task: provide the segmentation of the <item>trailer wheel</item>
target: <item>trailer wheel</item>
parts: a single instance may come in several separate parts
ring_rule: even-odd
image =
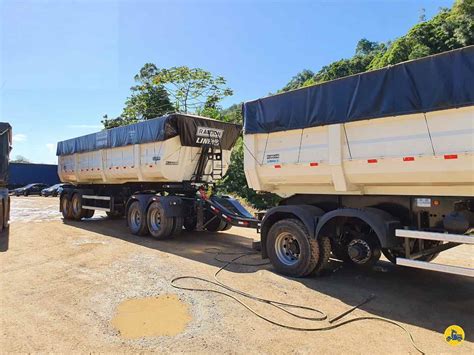
[[[226,223],[226,224],[224,228],[221,230],[224,231],[231,229],[232,225],[231,223],[227,222]]]
[[[62,215],[64,220],[70,220],[73,218],[72,213],[71,207],[71,203],[67,196],[68,195],[62,195],[60,199],[60,203]]]
[[[78,193],[75,193],[72,198],[71,202],[72,218],[75,220],[80,221],[85,215],[85,211],[87,210],[82,209],[82,204],[80,196]]]
[[[147,217],[146,213],[143,213],[140,207],[140,202],[136,201],[129,206],[127,213],[127,220],[129,229],[131,233],[135,235],[142,236],[148,234]]]
[[[173,227],[171,233],[171,235],[178,235],[182,232],[184,223],[184,217],[173,217]]]
[[[302,277],[319,272],[325,265],[329,259],[330,249],[330,241],[327,239],[321,243],[311,237],[303,224],[299,220],[293,219],[284,219],[275,223],[270,229],[268,233],[266,246],[269,258],[276,271],[282,274],[293,277]]]
[[[153,201],[148,208],[147,217],[147,221],[148,229],[150,233],[154,238],[159,239],[163,239],[168,238],[171,234],[173,230],[174,222],[172,217],[166,217],[164,211],[163,207],[159,201]]]
[[[221,219],[217,216],[214,216],[212,220],[206,225],[206,230],[210,232],[218,232],[224,230],[224,229],[226,226],[227,222]]]

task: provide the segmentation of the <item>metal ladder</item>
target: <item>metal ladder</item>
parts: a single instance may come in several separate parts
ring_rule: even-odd
[[[222,161],[223,157],[220,138],[216,137],[209,137],[211,142],[217,142],[217,145],[212,144],[208,144],[202,145],[201,151],[199,157],[194,174],[193,173],[192,181],[197,182],[207,182],[203,180],[206,177],[210,177],[213,181],[218,180],[223,178],[224,172]],[[211,162],[211,169],[209,173],[205,173],[205,171],[209,161]]]

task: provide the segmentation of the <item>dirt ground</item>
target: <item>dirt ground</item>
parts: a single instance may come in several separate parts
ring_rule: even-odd
[[[405,333],[392,325],[375,321],[363,321],[349,324],[335,330],[320,332],[295,331],[281,328],[263,321],[229,298],[213,293],[178,290],[169,285],[172,278],[183,275],[194,275],[212,279],[214,273],[221,265],[206,248],[214,247],[228,252],[251,251],[251,241],[259,238],[254,231],[236,228],[220,233],[183,233],[173,240],[157,241],[149,237],[137,237],[128,233],[124,220],[108,220],[100,213],[88,221],[63,223],[58,212],[57,198],[20,197],[12,199],[12,219],[9,235],[2,237],[2,251],[0,255],[0,352],[153,352],[168,353],[183,352],[206,353],[212,352],[235,353],[416,353]],[[396,267],[382,260],[373,271],[359,272],[333,261],[327,275],[318,278],[292,279],[275,274],[269,265],[255,267],[234,265],[220,275],[220,279],[230,285],[258,296],[320,308],[331,318],[363,300],[371,293],[377,298],[346,317],[367,316],[385,317],[406,326],[421,349],[428,353],[474,353],[474,283],[472,279],[418,270]],[[160,297],[165,295],[177,298],[189,309],[189,321],[181,332],[175,335],[155,336],[133,339],[124,338],[112,323],[121,302],[135,298]],[[267,317],[296,326],[319,327],[327,322],[297,321],[269,306],[243,299]],[[474,254],[471,248],[463,245],[439,256],[439,262],[454,262],[461,259],[463,265],[473,266]],[[445,328],[453,323],[465,329],[467,340],[456,347],[446,344],[443,335]],[[204,287],[203,283],[183,280],[182,284]],[[244,262],[261,262],[260,256],[250,256]]]

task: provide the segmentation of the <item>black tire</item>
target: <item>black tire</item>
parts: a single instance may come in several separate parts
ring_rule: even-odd
[[[224,230],[224,229],[226,226],[227,222],[219,217],[217,216],[215,216],[215,218],[212,217],[213,218],[206,226],[205,229],[210,232],[218,232]]]
[[[325,237],[321,244],[317,241],[311,238],[302,222],[295,219],[285,219],[277,222],[270,228],[267,237],[266,246],[268,255],[271,262],[276,271],[281,274],[293,277],[304,277],[319,272],[326,264],[329,258],[330,250],[330,241]],[[285,247],[281,249],[281,243],[291,243],[291,246]],[[292,255],[297,255],[294,260],[289,260]],[[292,248],[291,255],[287,254]],[[290,242],[285,241],[289,238],[291,238]]]
[[[226,231],[232,228],[232,224],[228,222],[226,222],[226,224],[224,228],[223,227],[222,231]]]
[[[82,205],[81,196],[77,193],[75,193],[72,198],[71,201],[71,205],[72,217],[74,220],[79,221],[85,216],[85,211],[87,210],[82,209]]]
[[[183,225],[187,232],[188,231],[192,231],[196,230],[197,223],[197,219],[194,215],[194,217],[184,217],[184,221]]]
[[[127,211],[127,222],[130,232],[135,235],[142,236],[147,235],[149,232],[147,224],[147,214],[141,210],[139,201],[134,201],[129,207]]]
[[[163,207],[159,201],[154,201],[149,205],[147,212],[147,222],[148,228],[150,235],[157,239],[165,239],[171,236],[174,226],[174,222],[172,217],[166,217]]]
[[[171,235],[178,235],[182,232],[184,223],[184,217],[173,217],[173,227],[171,233]]]
[[[94,216],[95,210],[92,210],[88,209],[86,210],[85,211],[84,218],[92,218]]]
[[[71,203],[69,199],[68,200],[67,195],[63,195],[60,199],[60,204],[62,215],[64,220],[69,220],[73,219],[71,207]]]
[[[27,197],[29,194],[27,191],[24,191],[23,196]]]

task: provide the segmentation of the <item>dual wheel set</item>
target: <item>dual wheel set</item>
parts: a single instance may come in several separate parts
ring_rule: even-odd
[[[403,247],[396,249],[382,249],[377,236],[371,227],[361,221],[350,221],[341,225],[337,234],[321,235],[316,239],[310,236],[304,224],[299,219],[284,219],[274,223],[267,234],[266,243],[266,250],[271,263],[279,273],[293,277],[302,277],[314,275],[321,271],[332,257],[359,269],[370,269],[380,258],[382,253],[391,262],[396,264],[396,257],[404,257],[405,253]],[[418,242],[414,240],[410,247],[412,253],[418,253],[421,249]],[[441,242],[433,241],[424,241],[424,248],[434,248]],[[416,260],[432,261],[439,253],[420,257]]]
[[[146,212],[142,210],[139,201],[133,201],[126,212],[127,222],[130,232],[135,235],[141,236],[150,235],[157,239],[165,239],[178,234],[184,229],[191,231],[195,230],[197,225],[197,218],[192,216],[188,217],[176,216],[178,217],[170,217],[166,216],[163,206],[159,201],[154,201],[147,207]],[[80,194],[76,193],[70,198],[66,195],[61,196],[60,204],[62,215],[65,220],[74,220],[79,221],[85,218],[89,218],[93,217],[95,210],[83,208]],[[214,232],[222,231],[230,229],[231,224],[206,211],[205,216],[204,227],[207,231]],[[114,212],[106,212],[109,218],[120,218],[124,215]]]
[[[139,201],[134,201],[129,207],[127,211],[127,220],[129,228],[132,234],[143,236],[148,234],[157,239],[165,239],[178,234],[182,232],[183,228],[188,231],[192,231],[196,230],[197,220],[195,216],[184,217],[180,216],[172,217],[166,217],[162,204],[158,201],[153,201],[143,213]],[[224,231],[230,229],[231,225],[210,213],[205,213],[206,219],[204,225],[206,230],[212,232]]]

